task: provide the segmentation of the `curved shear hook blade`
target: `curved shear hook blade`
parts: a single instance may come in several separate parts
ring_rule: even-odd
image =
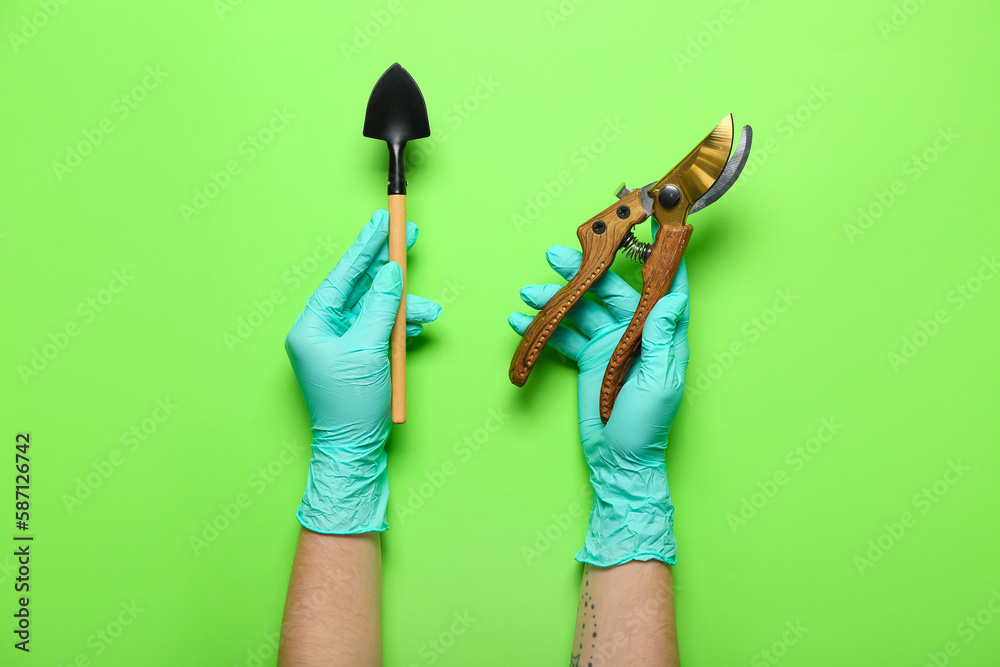
[[[741,173],[747,161],[752,141],[752,128],[746,124],[742,129],[738,144],[732,155],[726,164],[720,176],[709,190],[692,205],[689,214],[694,213],[713,203],[726,193],[736,181]]]

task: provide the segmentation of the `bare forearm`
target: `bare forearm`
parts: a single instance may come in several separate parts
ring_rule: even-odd
[[[621,565],[605,568],[587,565],[584,570],[571,662],[571,666],[590,667],[659,667],[679,665],[675,619],[672,574],[670,566],[656,560],[644,561],[630,561]]]
[[[282,667],[376,666],[382,664],[381,633],[381,566],[380,537],[378,533],[364,533],[357,535],[331,535],[316,533],[303,528],[300,534],[290,580],[282,624],[278,663]]]

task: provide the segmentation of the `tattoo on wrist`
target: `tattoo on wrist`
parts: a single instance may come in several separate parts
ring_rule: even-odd
[[[582,621],[577,643],[571,655],[571,667],[580,667],[584,665],[588,667],[593,667],[593,663],[598,633],[593,598],[589,591],[589,565],[584,574],[584,585],[581,594],[580,604],[582,613],[578,614]],[[585,644],[590,639],[590,649],[589,654],[585,648]],[[585,663],[582,659],[585,653],[588,657]]]

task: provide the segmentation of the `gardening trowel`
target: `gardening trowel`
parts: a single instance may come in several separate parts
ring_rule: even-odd
[[[388,238],[389,260],[397,262],[402,269],[403,283],[402,297],[390,341],[391,379],[391,421],[398,424],[406,422],[405,381],[406,308],[406,209],[405,202],[406,184],[404,169],[404,152],[407,141],[430,136],[426,105],[417,84],[404,68],[396,62],[383,74],[374,87],[368,102],[363,131],[363,136],[386,141],[389,153],[388,174],[388,197],[389,227]]]

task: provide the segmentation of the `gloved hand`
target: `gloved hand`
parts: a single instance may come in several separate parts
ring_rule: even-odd
[[[687,337],[689,311],[686,267],[682,261],[669,294],[653,307],[643,327],[641,352],[619,394],[607,425],[602,424],[599,409],[599,393],[606,367],[639,302],[639,294],[620,277],[609,270],[589,291],[603,303],[582,298],[566,317],[576,330],[560,325],[548,343],[579,365],[578,400],[580,436],[594,491],[594,502],[585,544],[576,557],[578,561],[604,567],[616,565],[632,560],[658,560],[674,565],[676,545],[672,530],[673,514],[664,458],[669,430],[681,402],[689,356]],[[551,267],[567,281],[574,276],[581,264],[582,252],[565,246],[554,246],[545,254]],[[540,310],[562,285],[526,285],[520,295],[527,305]],[[532,317],[515,311],[508,319],[514,331],[523,335]]]
[[[355,242],[308,300],[285,340],[286,350],[305,399],[312,426],[313,439],[307,486],[296,516],[303,526],[318,533],[351,534],[388,529],[385,517],[388,494],[385,445],[390,429],[390,383],[388,342],[402,293],[402,276],[399,264],[388,261],[388,212],[379,209],[361,231]],[[407,295],[407,336],[420,334],[423,324],[435,320],[442,310],[438,304],[422,297]],[[411,222],[407,223],[407,248],[417,240],[417,227]]]

